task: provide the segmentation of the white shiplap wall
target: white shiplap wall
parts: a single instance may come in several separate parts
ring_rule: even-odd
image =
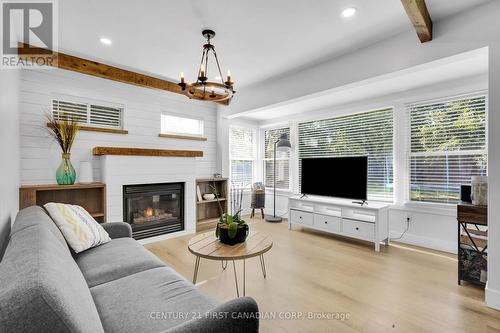
[[[81,131],[78,135],[72,150],[71,160],[77,172],[80,160],[91,160],[94,168],[94,180],[101,180],[99,157],[92,156],[91,151],[94,146],[113,146],[170,149],[203,150],[205,156],[196,159],[196,177],[212,175],[216,170],[216,109],[213,104],[191,101],[183,96],[167,92],[143,88],[58,69],[45,69],[41,70],[23,70],[21,77],[20,113],[21,154],[21,184],[55,183],[55,172],[61,160],[60,148],[46,133],[44,114],[51,110],[51,98],[63,95],[115,103],[124,104],[124,128],[130,132],[126,135]],[[206,142],[160,138],[160,116],[162,112],[204,119]]]

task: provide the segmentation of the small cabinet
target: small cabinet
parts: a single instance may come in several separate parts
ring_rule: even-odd
[[[375,223],[357,221],[348,219],[343,219],[343,232],[350,235],[367,239],[375,239]]]
[[[341,232],[341,219],[340,217],[317,214],[314,214],[314,220],[313,225],[316,227],[321,229],[325,229],[334,232]]]
[[[291,210],[291,219],[292,223],[297,224],[309,225],[313,225],[313,213],[300,211],[295,210]]]

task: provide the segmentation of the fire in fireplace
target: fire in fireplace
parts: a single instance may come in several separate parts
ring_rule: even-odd
[[[183,213],[184,183],[166,183],[162,184],[126,185],[123,188],[123,207],[124,221],[131,223],[134,239],[140,239],[183,230],[184,228]]]

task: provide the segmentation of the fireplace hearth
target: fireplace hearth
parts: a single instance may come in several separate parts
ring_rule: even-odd
[[[136,239],[142,239],[178,231],[184,230],[184,183],[166,183],[162,184],[123,185],[123,220],[132,225],[133,237]]]

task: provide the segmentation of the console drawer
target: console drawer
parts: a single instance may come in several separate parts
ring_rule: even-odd
[[[323,229],[326,229],[333,232],[340,232],[341,230],[341,219],[340,217],[317,214],[314,214],[314,221],[313,223],[315,227]]]
[[[353,220],[346,219],[342,219],[343,229],[343,233],[356,237],[356,236],[368,239],[375,239],[375,223],[357,221]]]
[[[294,224],[313,225],[313,213],[300,211],[295,210],[291,210],[290,216],[292,224]]]

